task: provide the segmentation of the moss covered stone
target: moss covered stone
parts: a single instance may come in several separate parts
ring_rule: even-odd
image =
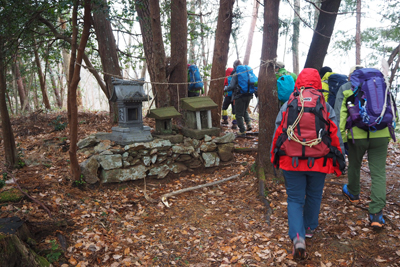
[[[24,196],[19,190],[15,188],[11,188],[0,193],[0,203],[9,202],[17,202],[21,200]]]

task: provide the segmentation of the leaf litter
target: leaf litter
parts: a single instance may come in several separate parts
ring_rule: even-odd
[[[41,114],[34,117],[12,119],[14,133],[25,160],[31,163],[13,173],[21,187],[27,190],[29,194],[50,209],[53,218],[39,205],[26,198],[18,203],[6,203],[1,206],[1,217],[18,216],[26,221],[42,251],[49,249],[51,239],[60,244],[57,234],[66,237],[67,248],[63,256],[54,266],[202,266],[400,266],[400,203],[399,174],[397,170],[400,154],[399,144],[390,143],[387,161],[387,204],[384,210],[387,225],[383,230],[375,231],[369,227],[367,212],[371,182],[367,159],[363,163],[360,202],[357,206],[350,203],[341,195],[341,185],[347,181],[347,175],[339,177],[327,176],[321,207],[319,226],[312,239],[307,239],[307,260],[295,262],[291,254],[292,246],[288,236],[286,191],[283,183],[276,179],[267,182],[269,192],[266,197],[273,211],[268,226],[266,217],[267,209],[258,197],[258,182],[254,173],[216,185],[172,196],[168,200],[171,207],[167,208],[162,202],[152,203],[145,199],[143,181],[134,181],[115,184],[105,184],[75,188],[69,179],[68,154],[68,129],[53,132],[48,122],[60,115],[66,120],[66,113],[56,114]],[[147,194],[154,199],[160,199],[161,195],[194,186],[220,180],[242,172],[255,162],[256,153],[235,153],[235,160],[222,167],[182,173],[161,180],[147,179]],[[80,112],[79,117],[79,139],[97,131],[111,131],[106,112]],[[256,137],[236,140],[235,147],[258,147]],[[153,121],[145,118],[145,124],[155,127]],[[258,128],[258,123],[253,121],[254,133]],[[78,155],[81,162],[84,155]],[[4,158],[3,147],[0,154]]]

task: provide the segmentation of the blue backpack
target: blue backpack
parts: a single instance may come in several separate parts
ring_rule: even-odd
[[[392,138],[396,141],[394,132],[397,109],[394,99],[389,89],[386,84],[384,76],[379,70],[372,68],[363,68],[353,72],[350,80],[352,84],[353,94],[346,101],[350,116],[347,118],[346,125],[346,129],[351,129],[355,126],[366,131],[370,131],[374,132],[388,127]]]
[[[346,75],[338,74],[331,74],[328,79],[329,93],[328,98],[328,102],[332,108],[334,108],[336,97],[338,91],[340,87],[344,84],[348,82],[348,78]]]
[[[238,78],[238,85],[240,89],[240,94],[252,94],[257,90],[254,84],[259,81],[258,80],[258,79],[251,68],[249,66],[245,65],[239,65],[236,67],[236,71]]]
[[[295,85],[295,82],[293,78],[290,74],[286,74],[281,76],[277,79],[278,95],[278,99],[283,102],[284,102],[288,101],[291,94],[293,93]]]
[[[202,88],[203,86],[202,78],[201,77],[200,72],[197,66],[193,64],[188,67],[189,77],[189,81],[190,83],[188,89],[190,91],[197,91],[197,90]]]

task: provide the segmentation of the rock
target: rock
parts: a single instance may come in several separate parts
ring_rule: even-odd
[[[169,168],[172,172],[176,174],[182,172],[182,171],[186,171],[188,168],[182,163],[179,162],[171,164]]]
[[[0,203],[11,202],[18,202],[25,197],[25,195],[15,188],[10,188],[10,189],[0,192]]]
[[[134,151],[146,149],[152,149],[156,148],[159,150],[168,150],[172,145],[170,141],[168,140],[164,140],[158,139],[156,140],[151,141],[153,142],[139,143],[135,143],[128,145],[127,145],[123,148],[127,151]]]
[[[193,158],[189,155],[182,155],[180,156],[175,160],[179,162],[191,160]]]
[[[99,181],[98,174],[98,169],[100,165],[98,161],[97,160],[96,156],[93,156],[91,157],[80,164],[81,172],[82,176],[83,174],[83,179],[89,184],[94,184],[98,182]]]
[[[153,155],[151,157],[151,163],[154,164],[156,163],[157,159],[157,154]]]
[[[198,168],[202,166],[202,161],[199,159],[194,159],[194,160],[186,162],[184,163],[191,169],[193,169]]]
[[[94,136],[92,135],[90,136],[89,136],[84,139],[79,140],[77,144],[78,149],[80,149],[88,147],[93,147],[97,145],[97,144],[101,141]]]
[[[150,166],[151,160],[150,156],[143,156],[142,159],[143,164],[146,166]]]
[[[211,152],[216,151],[217,147],[217,144],[213,142],[205,142],[200,146],[200,150],[204,152]]]
[[[106,151],[102,151],[99,155],[113,155],[113,154],[111,150],[104,150]]]
[[[155,135],[153,136],[161,139],[168,140],[172,143],[170,144],[173,144],[182,143],[183,141],[183,135],[179,134],[176,134],[172,135]]]
[[[195,151],[193,147],[194,146],[186,146],[182,144],[178,144],[180,145],[176,145],[172,146],[172,149],[173,153],[180,154],[191,154]]]
[[[203,153],[202,156],[205,162],[205,167],[210,167],[219,166],[220,160],[216,152],[205,152],[207,153]]]
[[[207,135],[204,136],[204,141],[207,142],[211,141],[212,139],[212,137]]]
[[[100,153],[110,148],[111,147],[110,143],[112,142],[108,140],[103,140],[105,141],[102,141],[95,146],[94,151],[96,153]]]
[[[16,217],[12,217],[10,218],[0,218],[0,266],[5,267],[12,267],[16,266],[27,267],[36,267],[53,266],[43,257],[37,255],[33,250],[24,244],[31,236],[27,226],[25,224],[20,218]]]
[[[235,139],[235,134],[231,132],[228,133],[223,136],[219,137],[218,137],[212,140],[212,142],[220,144],[221,143],[232,143]]]
[[[122,166],[122,156],[119,154],[114,155],[114,154],[112,155],[100,155],[98,156],[98,160],[101,166],[104,170],[109,170],[119,168],[123,167]]]
[[[218,147],[218,154],[222,162],[223,161],[229,161],[233,159],[234,159],[233,151],[234,149],[234,144],[232,143],[227,143],[225,144],[219,144]]]
[[[102,183],[123,182],[125,181],[132,180],[144,179],[146,177],[146,173],[148,169],[148,168],[142,165],[137,165],[139,166],[132,167],[128,169],[120,169],[106,170],[102,170],[101,174],[100,175],[100,179]]]
[[[196,149],[198,146],[199,148],[200,142],[199,140],[186,137],[183,142],[183,145],[186,146],[191,146]]]
[[[150,176],[157,175],[157,178],[160,179],[161,179],[168,175],[168,174],[170,170],[168,165],[161,165],[163,166],[155,167],[151,168],[148,175]]]

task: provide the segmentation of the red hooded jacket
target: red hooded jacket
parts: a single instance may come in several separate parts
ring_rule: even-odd
[[[299,159],[298,166],[293,167],[292,157],[285,155],[281,155],[279,158],[279,168],[288,171],[312,171],[326,173],[334,173],[339,177],[342,173],[339,167],[339,164],[333,165],[333,158],[327,158],[326,164],[324,164],[325,158],[316,158],[314,165],[310,168],[307,163],[308,159]],[[322,87],[321,80],[318,72],[316,69],[306,68],[299,75],[295,84],[295,88],[308,87],[312,87],[316,89],[321,89]],[[337,148],[343,155],[344,150],[340,132],[336,123],[336,117],[332,108],[327,102],[326,105],[328,116],[328,120],[330,124],[330,130],[329,135],[331,139],[331,146]],[[275,129],[271,151],[271,162],[274,163],[275,155],[275,150],[278,137],[283,133],[283,125],[285,124],[287,105],[287,101],[281,108],[275,123]]]

